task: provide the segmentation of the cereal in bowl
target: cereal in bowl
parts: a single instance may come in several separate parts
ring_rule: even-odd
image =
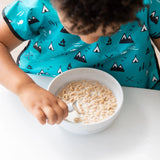
[[[57,96],[58,98],[63,100],[66,104],[75,103],[73,102],[77,101],[76,105],[77,107],[76,112],[80,115],[76,117],[75,116],[73,121],[76,123],[81,123],[88,124],[102,121],[107,119],[115,112],[117,105],[116,99],[111,90],[108,89],[108,88],[97,81],[81,80],[77,81],[72,81],[61,90],[59,91]]]

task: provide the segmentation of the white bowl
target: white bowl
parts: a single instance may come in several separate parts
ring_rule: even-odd
[[[50,84],[49,85],[48,90],[55,95],[65,86],[69,83],[76,80],[94,80],[99,82],[105,86],[112,91],[117,101],[117,105],[115,113],[112,115],[107,119],[103,121],[90,124],[86,124],[69,122],[64,120],[63,121],[60,125],[60,126],[69,131],[77,134],[81,134],[85,135],[95,133],[102,131],[110,126],[118,115],[122,107],[123,99],[123,92],[122,88],[116,79],[107,73],[103,71],[97,69],[89,68],[76,68],[78,69],[74,69],[64,72],[52,80]]]

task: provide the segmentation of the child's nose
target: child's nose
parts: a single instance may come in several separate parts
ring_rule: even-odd
[[[97,41],[98,41],[99,37],[95,37],[85,36],[78,36],[82,39],[81,40],[88,44],[91,44]]]

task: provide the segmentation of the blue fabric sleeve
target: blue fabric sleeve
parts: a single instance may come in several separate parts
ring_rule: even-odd
[[[153,38],[159,38],[160,36],[160,16],[159,18],[160,14],[160,0],[151,0],[150,3],[151,3],[149,9],[148,18],[148,22],[150,37]]]
[[[41,2],[38,0],[16,0],[13,2],[5,8],[3,10],[3,17],[7,24],[16,37],[23,41],[26,40],[32,39],[33,38],[39,34],[38,31],[40,27],[43,22],[43,18],[42,14],[37,14],[41,11],[39,10],[43,10],[43,3],[39,3]]]

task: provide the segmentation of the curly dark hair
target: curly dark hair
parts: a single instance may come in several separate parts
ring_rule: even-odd
[[[140,9],[144,7],[143,2],[143,0],[52,0],[56,5],[57,9],[61,11],[65,14],[65,19],[69,19],[72,24],[71,30],[75,28],[83,34],[87,34],[96,31],[99,26],[102,25],[104,33],[105,31],[106,26],[112,26],[114,29],[114,24],[123,24],[127,22],[136,20],[136,12]]]

